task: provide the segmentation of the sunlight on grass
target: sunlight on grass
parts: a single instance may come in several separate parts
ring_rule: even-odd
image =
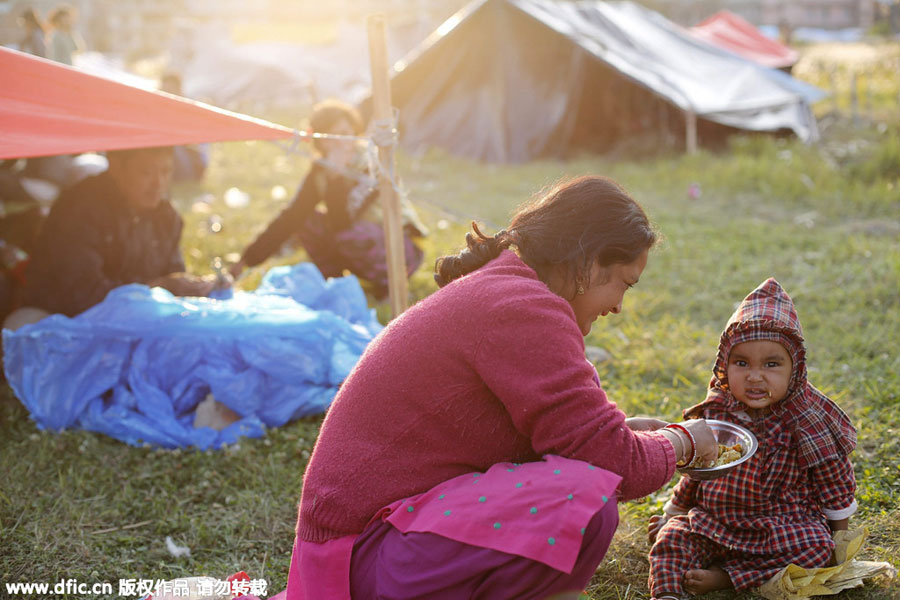
[[[620,161],[589,155],[506,166],[478,164],[435,150],[420,156],[398,155],[398,170],[432,235],[425,242],[425,264],[409,281],[414,301],[436,291],[430,268],[437,257],[460,249],[472,218],[491,231],[504,226],[517,205],[564,176],[603,172],[621,182],[645,207],[664,235],[637,287],[626,296],[623,314],[600,320],[585,342],[605,348],[613,357],[597,367],[608,395],[627,413],[678,419],[682,409],[703,398],[721,329],[739,301],[766,277],[775,276],[794,299],[808,344],[810,379],[849,412],[859,432],[859,446],[853,457],[859,481],[860,510],[852,524],[868,526],[873,534],[861,558],[900,564],[900,469],[896,463],[900,445],[900,181],[897,169],[900,126],[891,121],[853,127],[836,121],[817,146],[752,134],[734,138],[726,152]],[[72,577],[85,581],[115,581],[124,577],[165,578],[202,574],[224,577],[239,569],[266,579],[273,594],[285,586],[302,475],[317,435],[320,419],[305,419],[219,452],[171,451],[129,447],[108,438],[82,432],[39,432],[7,388],[0,400],[0,532],[0,578],[4,581],[52,581]],[[273,143],[218,143],[205,181],[175,186],[172,199],[185,220],[184,251],[189,270],[208,273],[212,259],[238,254],[290,200],[308,167],[307,159],[286,155]],[[621,507],[621,528],[587,593],[592,600],[646,599],[646,521],[664,503],[668,489]],[[253,289],[268,267],[305,260],[303,249],[288,248],[240,281],[242,289]],[[842,594],[847,600],[900,598],[897,585],[870,585]],[[174,560],[165,549],[166,535],[191,548],[191,556]],[[227,206],[224,192],[236,186],[251,198],[245,208]]]

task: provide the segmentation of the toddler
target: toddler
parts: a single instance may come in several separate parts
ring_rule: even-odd
[[[855,477],[849,457],[856,444],[856,432],[845,412],[807,381],[804,340],[792,300],[776,281],[770,278],[745,298],[730,319],[722,335],[706,400],[684,411],[684,418],[707,418],[733,422],[753,431],[760,444],[755,456],[727,475],[713,480],[697,481],[682,477],[660,516],[652,516],[649,531],[651,542],[649,587],[654,600],[679,600],[685,593],[700,594],[722,589],[742,591],[760,586],[790,563],[806,568],[828,566],[834,546],[831,533],[848,528],[848,518],[857,510]]]

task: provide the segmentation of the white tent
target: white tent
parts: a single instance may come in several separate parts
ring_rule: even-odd
[[[396,65],[392,85],[393,103],[400,109],[401,141],[409,147],[439,146],[473,158],[498,162],[518,162],[538,156],[562,154],[585,140],[613,143],[637,135],[662,132],[680,127],[691,150],[698,132],[725,127],[756,131],[792,131],[802,140],[813,141],[819,136],[810,104],[824,95],[821,91],[784,73],[750,61],[698,39],[657,13],[630,2],[527,0],[474,0],[433,32],[421,45]]]

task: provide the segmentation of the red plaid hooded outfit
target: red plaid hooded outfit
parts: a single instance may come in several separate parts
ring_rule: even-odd
[[[827,521],[847,518],[856,510],[854,473],[849,457],[856,444],[856,432],[845,412],[808,382],[802,333],[792,300],[771,277],[745,298],[730,319],[722,335],[706,400],[684,411],[684,418],[709,418],[737,423],[751,430],[760,442],[758,452],[746,463],[728,475],[715,480],[699,481],[681,478],[664,510],[672,516],[660,531],[650,553],[650,591],[654,597],[683,594],[682,577],[687,570],[717,565],[727,572],[737,591],[762,585],[790,562],[803,567],[827,566],[834,546]],[[752,340],[772,340],[783,345],[793,360],[793,370],[786,398],[775,404],[764,418],[753,420],[731,393],[727,379],[728,356],[735,345]]]

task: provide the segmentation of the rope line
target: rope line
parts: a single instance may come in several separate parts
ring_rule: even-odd
[[[399,138],[397,126],[399,111],[395,106],[391,118],[371,120],[368,135],[364,136],[318,133],[295,129],[293,137],[289,143],[273,140],[269,141],[281,148],[285,153],[304,156],[314,163],[370,189],[375,189],[378,184],[378,176],[382,174],[402,201],[408,200],[408,192],[401,180],[397,178],[393,170],[383,168],[379,156],[379,148],[393,149],[399,145]],[[300,144],[301,140],[326,139],[348,140],[364,142],[364,150],[368,170],[368,174],[336,164],[321,156],[305,149]],[[418,197],[415,202],[425,206],[459,224],[468,225],[474,219],[462,215],[448,207]],[[482,218],[476,220],[495,230],[500,230],[499,226],[486,219]]]
[[[403,201],[407,198],[407,193],[401,182],[395,175],[393,161],[388,161],[388,166],[386,170],[379,157],[379,149],[384,148],[391,152],[398,145],[399,137],[397,127],[397,122],[399,114],[398,110],[394,107],[391,117],[373,120],[370,124],[370,141],[366,147],[369,172],[377,176],[383,176]]]

